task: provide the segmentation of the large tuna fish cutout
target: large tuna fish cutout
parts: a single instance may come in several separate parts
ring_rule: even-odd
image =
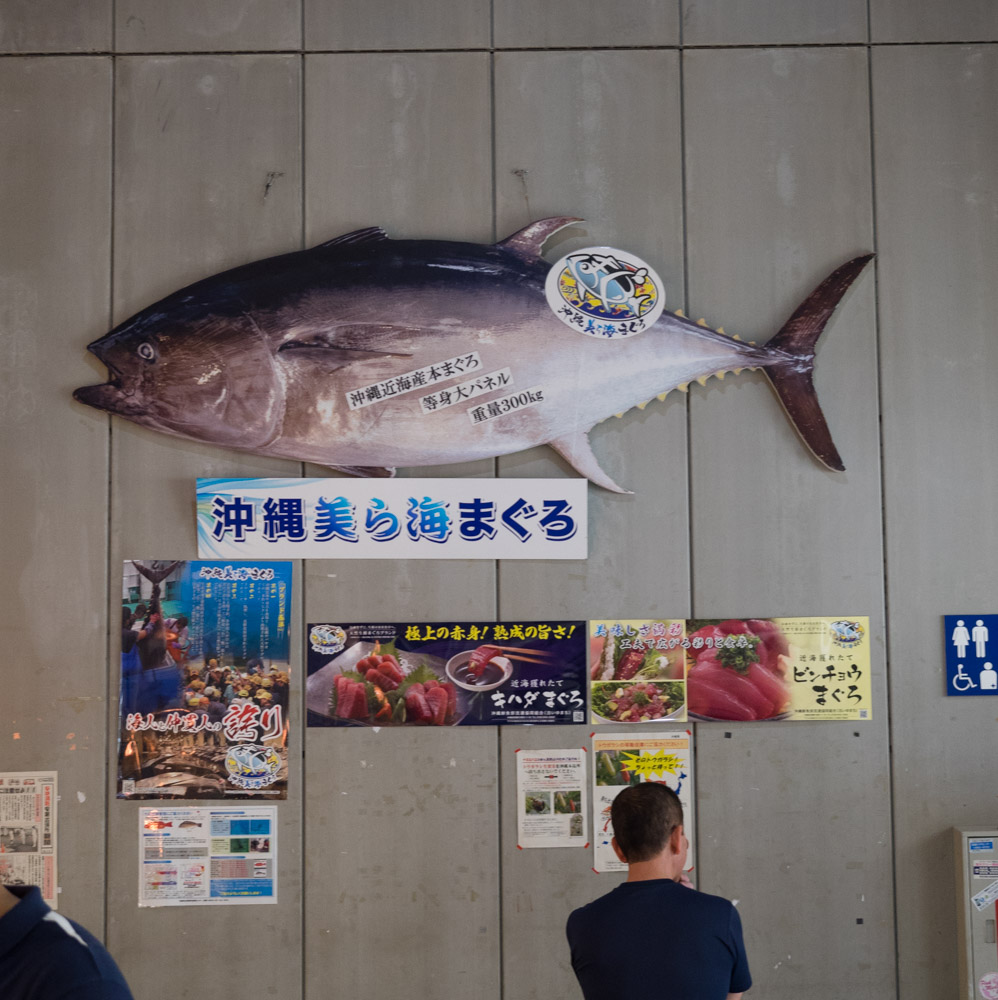
[[[455,463],[513,453],[547,442],[581,474],[606,489],[623,492],[600,467],[588,442],[588,431],[601,420],[709,376],[749,368],[764,370],[800,435],[818,459],[832,470],[843,468],[815,396],[811,378],[815,344],[838,301],[872,256],[861,256],[841,266],[812,293],[768,345],[756,347],[667,311],[641,335],[607,342],[573,331],[556,317],[544,295],[549,264],[539,255],[543,244],[559,228],[580,220],[560,218],[540,220],[495,245],[389,239],[381,229],[362,229],[310,249],[248,264],[190,285],[133,316],[88,347],[109,369],[108,383],[76,389],[75,399],[169,434],[258,453],[318,463],[357,475],[392,476],[395,467]],[[470,366],[478,376],[509,371],[492,389],[453,405],[441,405],[440,390],[468,385]],[[472,409],[528,387],[539,390],[508,411],[476,422]],[[423,397],[435,392],[432,410]]]

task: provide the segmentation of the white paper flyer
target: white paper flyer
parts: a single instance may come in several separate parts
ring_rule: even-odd
[[[688,873],[692,872],[695,862],[695,845],[693,803],[693,764],[691,738],[689,731],[650,733],[642,731],[641,735],[619,734],[607,737],[593,735],[593,820],[594,870],[600,873],[625,871],[628,866],[618,860],[611,846],[612,836],[611,807],[614,799],[626,787],[649,781],[664,783],[679,795],[684,813],[684,830],[690,842],[687,864]]]
[[[523,848],[566,847],[587,847],[586,828],[587,805],[586,794],[585,749],[569,749],[517,750],[517,817],[518,847]]]
[[[139,862],[138,905],[142,907],[188,905],[249,904],[277,903],[277,810],[274,805],[242,808],[144,808],[139,811]]]
[[[53,909],[57,909],[56,856],[57,772],[0,772],[0,885],[38,885],[46,903]]]

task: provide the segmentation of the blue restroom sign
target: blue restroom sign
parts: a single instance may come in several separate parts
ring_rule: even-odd
[[[947,694],[958,696],[998,696],[998,615],[976,614],[944,615],[944,637],[946,653]]]

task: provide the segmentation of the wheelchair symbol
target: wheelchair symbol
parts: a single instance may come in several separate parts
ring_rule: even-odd
[[[952,681],[954,688],[958,691],[962,692],[977,687],[977,686],[970,676],[965,673],[963,667],[963,663],[958,663],[958,670]]]

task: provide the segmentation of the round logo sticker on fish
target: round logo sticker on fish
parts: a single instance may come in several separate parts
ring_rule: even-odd
[[[592,247],[569,253],[553,265],[546,278],[546,298],[554,314],[572,329],[598,339],[621,339],[639,334],[653,325],[663,312],[665,305],[665,290],[660,278],[650,266],[633,254],[607,247]]]

